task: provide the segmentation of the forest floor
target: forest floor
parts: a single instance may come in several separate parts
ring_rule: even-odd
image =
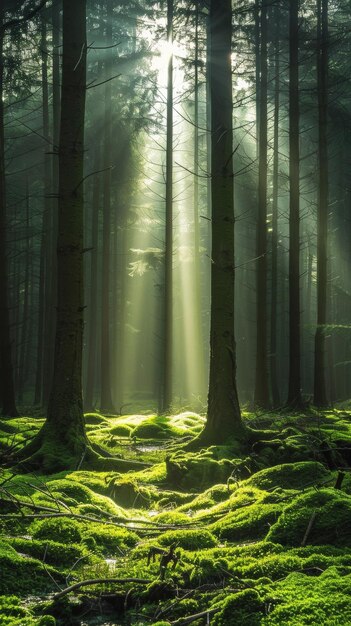
[[[346,626],[351,624],[351,417],[345,408],[321,412],[310,409],[305,415],[288,413],[260,415],[244,414],[251,427],[270,430],[269,436],[238,459],[228,447],[213,447],[196,453],[182,450],[182,445],[202,429],[204,418],[189,412],[167,418],[149,415],[105,416],[95,413],[85,415],[89,439],[117,456],[142,463],[140,470],[121,474],[85,469],[83,459],[78,469],[48,476],[2,468],[0,477],[0,626],[145,625],[278,626],[303,625]],[[34,435],[43,422],[38,416],[4,419],[0,426],[0,455]]]

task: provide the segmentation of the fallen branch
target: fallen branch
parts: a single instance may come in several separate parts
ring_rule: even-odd
[[[128,578],[105,578],[101,579],[91,579],[79,582],[72,585],[53,595],[53,599],[55,600],[60,598],[82,587],[100,584],[125,584],[129,583],[144,584],[149,584],[153,581],[150,579]]]

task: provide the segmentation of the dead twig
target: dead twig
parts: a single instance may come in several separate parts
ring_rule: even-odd
[[[81,581],[70,586],[53,595],[55,596],[52,598],[55,600],[60,598],[72,592],[85,586],[89,586],[103,584],[126,584],[130,583],[143,584],[149,584],[153,581],[149,579],[129,578],[105,578],[101,579],[92,579]]]

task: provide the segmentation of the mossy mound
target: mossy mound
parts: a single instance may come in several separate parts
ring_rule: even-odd
[[[313,577],[295,572],[286,577],[285,580],[276,583],[271,594],[267,594],[266,602],[271,602],[272,611],[261,622],[262,626],[279,626],[283,624],[289,626],[309,626],[313,624],[323,624],[323,626],[345,626],[351,623],[351,574],[343,575],[336,568],[330,567],[320,577]]]
[[[0,569],[1,573],[0,580],[0,594],[21,594],[21,595],[46,592],[52,590],[55,586],[54,579],[59,583],[64,581],[63,577],[60,573],[49,566],[45,566],[36,559],[24,557],[17,553],[15,549],[7,542],[0,542]]]
[[[106,424],[108,423],[106,417],[98,413],[91,413],[93,412],[84,414],[85,422],[88,425],[101,425]]]
[[[221,605],[220,611],[213,617],[213,624],[216,626],[236,626],[240,623],[240,626],[259,626],[263,615],[264,605],[257,591],[253,589],[247,589],[235,594],[229,594]]]
[[[242,508],[227,514],[220,520],[210,526],[210,530],[222,541],[230,541],[234,542],[239,541],[265,537],[270,529],[271,525],[277,520],[282,510],[282,505],[276,504],[263,504],[261,502]]]
[[[199,453],[178,453],[166,458],[167,480],[169,483],[179,486],[184,489],[191,489],[195,487],[198,489],[202,489],[218,483],[225,483],[236,467],[235,463],[227,459],[221,459],[217,460],[210,451],[206,451]]]
[[[332,544],[344,546],[351,546],[351,528],[350,524],[351,514],[351,496],[334,489],[323,489],[303,494],[297,497],[289,504],[276,522],[271,528],[267,536],[268,540],[286,545],[300,546],[312,517],[311,527],[307,539],[308,544]]]
[[[135,533],[125,528],[119,528],[111,525],[95,524],[90,524],[83,534],[84,540],[89,544],[94,546],[102,554],[110,556],[123,553],[130,548],[135,546],[139,539]]]
[[[9,543],[17,552],[34,558],[54,566],[63,567],[70,567],[79,559],[85,558],[88,559],[88,555],[84,546],[76,544],[71,544],[61,543],[47,539],[43,541],[34,539],[16,538],[10,538]]]
[[[117,424],[119,425],[113,426],[110,430],[110,434],[117,437],[125,437],[129,438],[131,435],[133,429],[129,426],[126,424]]]
[[[81,525],[76,519],[69,519],[69,517],[62,517],[58,518],[53,518],[36,521],[32,523],[29,530],[35,539],[58,541],[60,543],[78,543],[82,540]]]
[[[180,547],[187,550],[196,550],[214,547],[217,543],[215,536],[207,530],[203,529],[184,529],[180,530],[171,530],[161,534],[158,538],[158,543],[163,546],[168,546],[175,544]]]
[[[332,477],[331,474],[321,463],[309,461],[306,462],[286,463],[262,470],[256,473],[246,482],[260,489],[268,490],[276,487],[280,487],[284,489],[303,489],[312,485],[322,483]]]

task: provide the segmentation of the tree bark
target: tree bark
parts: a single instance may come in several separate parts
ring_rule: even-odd
[[[5,168],[4,141],[4,114],[3,95],[4,73],[4,59],[3,55],[4,33],[2,29],[2,25],[4,20],[4,12],[0,7],[0,379],[1,383],[0,398],[2,405],[2,414],[10,416],[14,416],[18,415],[16,407],[11,335],[10,332],[10,321],[8,301],[8,265],[6,247],[7,247],[6,236],[7,231],[6,214],[6,191]]]
[[[272,250],[271,267],[271,308],[270,331],[270,376],[273,407],[279,407],[280,403],[280,398],[277,374],[277,326],[278,282],[278,204],[279,182],[279,119],[280,97],[280,57],[279,52],[280,32],[279,8],[278,6],[276,12],[277,25],[276,23],[275,54],[274,119],[273,176],[272,226],[271,243]]]
[[[267,351],[267,141],[268,137],[267,130],[267,77],[268,73],[267,60],[267,0],[263,0],[260,15],[260,33],[261,37],[260,54],[259,101],[259,166],[258,189],[258,211],[256,253],[257,260],[256,277],[256,359],[255,393],[254,401],[257,406],[264,408],[269,408],[268,364]]]
[[[204,430],[199,439],[211,443],[223,443],[243,436],[244,428],[241,419],[236,383],[236,348],[234,334],[234,207],[233,184],[233,130],[232,113],[233,109],[232,90],[231,46],[232,26],[232,9],[230,0],[212,0],[210,4],[210,60],[211,136],[211,188],[212,210],[211,300],[210,357],[210,374],[207,419]]]
[[[298,18],[299,4],[298,0],[290,0],[289,5],[289,176],[290,182],[289,233],[289,380],[287,405],[297,408],[302,406],[301,385],[301,351],[300,320],[300,219],[299,176],[300,153],[299,146],[299,73],[298,64],[299,38],[298,33],[299,29]]]
[[[31,455],[30,465],[39,465],[42,471],[55,471],[71,467],[81,458],[87,445],[82,404],[82,380],[83,300],[83,181],[85,101],[86,89],[86,0],[63,0],[63,28],[61,117],[59,147],[59,191],[58,214],[57,269],[57,310],[53,380],[45,424],[37,436],[22,452],[22,456]]]
[[[165,254],[164,291],[164,304],[163,369],[162,400],[162,412],[166,413],[170,411],[172,402],[173,370],[173,55],[171,51],[168,64],[167,91],[167,126],[166,149],[166,195]],[[173,42],[173,0],[167,0],[167,40],[170,47]]]
[[[328,406],[326,384],[326,377],[325,330],[327,311],[327,266],[328,226],[328,199],[329,193],[328,170],[328,149],[327,126],[328,104],[328,0],[317,0],[318,38],[317,53],[318,110],[319,124],[318,154],[319,166],[319,183],[317,217],[317,326],[315,336],[314,383],[314,404],[318,406]]]
[[[105,116],[104,139],[104,169],[103,196],[103,241],[102,264],[102,304],[101,327],[101,398],[100,407],[102,411],[110,412],[114,412],[111,389],[111,357],[110,342],[111,338],[110,327],[110,286],[111,282],[110,277],[111,270],[110,266],[111,250],[111,170],[112,150],[112,84],[109,79],[112,75],[112,54],[111,50],[107,50],[108,57],[105,67],[106,76],[105,95]],[[112,0],[107,0],[106,47],[112,46]]]

